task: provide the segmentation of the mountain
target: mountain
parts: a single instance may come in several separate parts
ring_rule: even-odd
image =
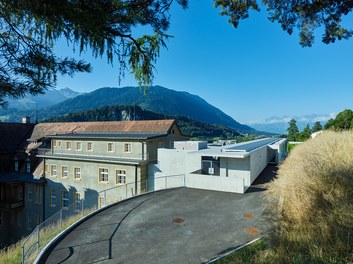
[[[220,124],[232,128],[241,133],[256,133],[257,131],[250,127],[239,123],[219,109],[213,106],[200,97],[186,92],[176,91],[159,86],[149,88],[146,95],[142,92],[139,87],[134,87],[112,88],[106,87],[98,89],[92,92],[80,95],[39,111],[39,120],[42,120],[71,113],[83,111],[105,106],[116,105],[133,105],[135,104],[145,110],[168,115],[177,115],[189,117],[200,121],[212,124]],[[28,111],[9,116],[9,119],[18,120],[24,115],[35,116],[34,112]]]
[[[0,109],[0,116],[6,116],[11,114],[16,115],[16,113],[20,111],[23,112],[30,110],[40,109],[48,107],[62,102],[68,99],[73,98],[81,94],[68,88],[58,90],[54,89],[53,90],[49,90],[44,94],[34,96],[32,95],[26,95],[25,97],[17,99],[8,99],[8,109]],[[14,121],[13,119],[8,121]]]
[[[330,113],[332,114],[320,115],[314,114],[302,116],[289,116],[275,117],[271,117],[265,120],[248,122],[247,124],[257,130],[262,131],[279,134],[287,134],[288,123],[292,118],[296,120],[299,131],[301,131],[305,128],[308,123],[311,128],[315,122],[319,121],[322,126],[331,118],[335,117],[335,113]]]
[[[118,121],[141,120],[175,119],[177,124],[183,135],[204,140],[208,140],[216,138],[225,139],[233,139],[237,136],[241,136],[233,129],[220,125],[216,125],[198,121],[187,117],[180,116],[164,115],[159,113],[155,113],[147,110],[143,110],[138,106],[105,106],[107,107],[98,108],[91,110],[76,113],[72,113],[59,117],[55,117],[45,121],[46,122],[72,122],[95,121]]]

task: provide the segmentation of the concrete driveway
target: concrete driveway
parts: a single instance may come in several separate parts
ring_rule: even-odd
[[[262,185],[244,194],[235,194],[187,188],[170,189],[144,195],[118,204],[104,210],[90,218],[75,228],[53,247],[49,254],[40,263],[172,263],[202,263],[230,249],[243,244],[256,238],[268,231],[271,225],[265,218],[266,201],[263,197],[265,190]]]

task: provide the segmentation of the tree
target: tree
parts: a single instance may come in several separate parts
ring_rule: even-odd
[[[342,17],[351,12],[353,8],[353,1],[346,0],[302,1],[266,0],[262,0],[263,5],[265,6],[269,14],[269,20],[273,22],[277,22],[281,25],[282,29],[292,34],[295,28],[299,30],[300,42],[301,46],[311,46],[315,39],[314,35],[316,28],[324,27],[324,33],[321,40],[326,44],[335,42],[336,40],[347,39],[353,35],[353,30],[342,26]],[[258,1],[254,0],[241,0],[237,1],[229,0],[215,0],[215,6],[221,8],[221,15],[229,16],[229,21],[234,27],[238,26],[240,20],[249,17],[249,11],[253,10],[260,11]]]
[[[298,134],[297,141],[301,141],[302,142],[310,138],[312,130],[311,131],[310,127],[308,123],[307,125],[303,130],[303,131]]]
[[[63,0],[59,1],[43,0],[5,0],[0,2],[0,22],[0,106],[6,106],[5,97],[18,98],[28,93],[33,94],[43,93],[56,84],[57,74],[65,74],[72,75],[76,72],[90,72],[91,66],[83,61],[70,58],[60,58],[54,54],[53,47],[58,40],[64,38],[74,51],[82,52],[90,49],[94,57],[106,56],[108,63],[113,63],[113,59],[117,59],[120,66],[119,78],[123,76],[126,69],[130,68],[140,85],[150,85],[153,79],[153,65],[158,57],[160,48],[164,46],[169,36],[165,33],[169,25],[169,11],[173,0],[136,0],[132,1],[114,0]],[[150,35],[133,36],[133,28],[140,26],[152,31]],[[185,9],[187,5],[187,0],[174,0]]]
[[[291,119],[289,122],[289,126],[287,130],[288,132],[288,141],[296,141],[298,136],[299,131],[297,125],[296,126],[296,121],[295,119]]]
[[[318,132],[318,131],[322,130],[322,126],[320,122],[321,121],[316,121],[314,124],[312,129],[312,133]]]
[[[326,129],[343,130],[348,130],[353,128],[353,111],[349,109],[346,109],[338,114],[335,119],[331,119],[326,123],[325,128]]]

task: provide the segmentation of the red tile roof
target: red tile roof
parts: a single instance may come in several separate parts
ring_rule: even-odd
[[[174,123],[174,120],[150,120],[146,121],[120,121],[98,122],[76,122],[54,123],[42,123],[35,125],[34,129],[29,141],[36,141],[41,139],[47,136],[52,135],[75,133],[89,132],[93,133],[98,132],[162,132],[167,133],[172,127]]]

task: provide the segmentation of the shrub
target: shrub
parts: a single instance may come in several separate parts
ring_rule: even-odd
[[[277,261],[284,263],[346,263],[353,260],[353,132],[338,132],[326,131],[314,139],[310,139],[304,143],[295,147],[278,170],[278,178],[270,184],[268,195],[272,201],[279,197],[282,204],[278,224],[272,241]]]

